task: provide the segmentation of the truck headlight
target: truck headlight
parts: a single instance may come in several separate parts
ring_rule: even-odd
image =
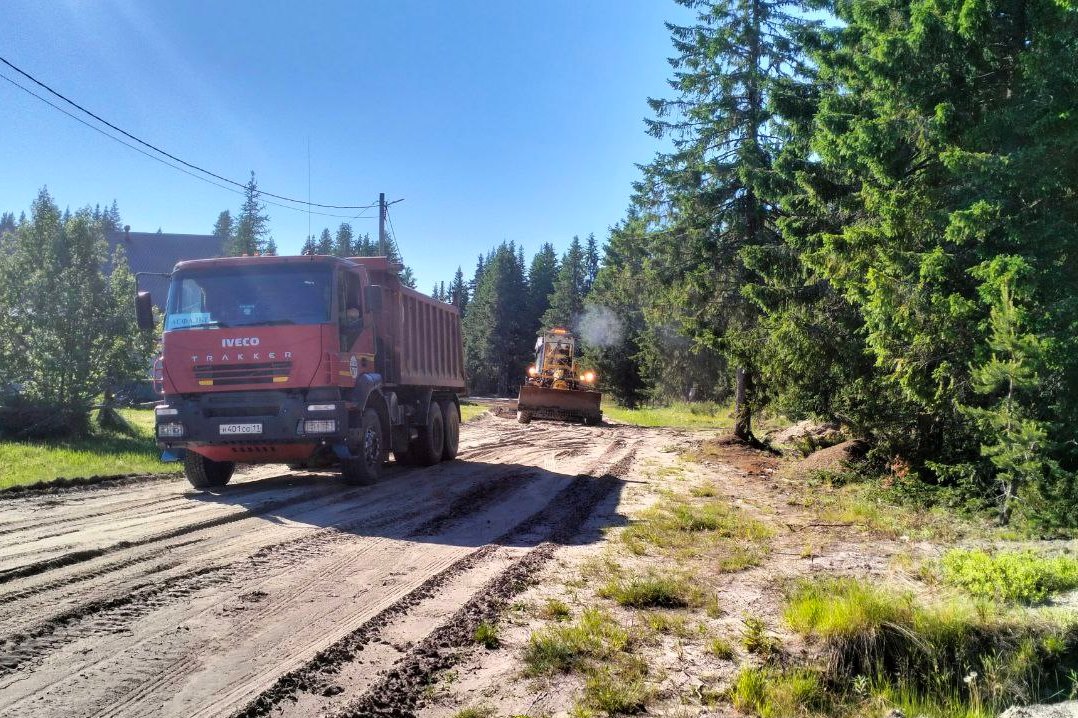
[[[166,438],[178,438],[184,436],[185,432],[185,428],[183,424],[178,422],[161,423],[157,427],[157,433],[159,437]]]
[[[303,433],[308,434],[330,434],[336,432],[336,419],[322,419],[312,420],[308,419],[303,421]]]

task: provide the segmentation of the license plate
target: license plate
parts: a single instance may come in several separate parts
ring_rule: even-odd
[[[219,435],[234,435],[257,434],[262,433],[263,424],[259,423],[244,423],[240,424],[223,424],[219,426]]]

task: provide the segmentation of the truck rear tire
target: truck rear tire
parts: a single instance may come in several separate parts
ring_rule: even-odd
[[[207,458],[191,450],[186,450],[184,462],[184,473],[191,485],[199,489],[206,489],[225,486],[234,474],[235,462],[215,461]]]
[[[381,421],[375,409],[367,408],[359,418],[358,425],[350,427],[349,434],[348,447],[354,458],[340,459],[342,476],[346,483],[357,485],[368,485],[377,482],[381,475],[384,452],[384,440]]]
[[[456,458],[459,446],[460,420],[459,410],[454,401],[448,399],[439,402],[443,418],[444,436],[442,456],[442,460],[452,460]]]
[[[444,448],[444,422],[440,404],[432,400],[429,406],[426,425],[418,430],[418,435],[409,447],[408,456],[411,463],[423,466],[428,466],[438,463],[442,459]]]

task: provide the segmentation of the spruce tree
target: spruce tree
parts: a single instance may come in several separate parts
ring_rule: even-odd
[[[219,215],[214,225],[212,234],[221,240],[223,244],[231,245],[233,239],[235,228],[233,219],[229,210],[224,210]]]
[[[333,250],[333,254],[339,257],[343,257],[356,256],[352,254],[354,247],[354,234],[350,223],[341,223],[335,235]]]
[[[752,440],[751,415],[758,398],[756,387],[763,335],[758,330],[759,309],[744,294],[743,287],[762,281],[744,262],[747,250],[779,244],[776,210],[768,200],[774,158],[782,146],[774,128],[773,99],[803,72],[803,61],[793,37],[808,22],[794,12],[801,4],[782,0],[678,0],[681,5],[697,10],[696,22],[687,26],[670,26],[677,56],[672,59],[674,98],[649,100],[656,117],[648,122],[651,135],[672,140],[674,151],[660,156],[646,168],[645,179],[638,188],[637,200],[654,218],[654,272],[667,307],[659,312],[682,317],[680,330],[702,346],[725,353],[736,366],[736,398],[735,435],[744,440]]]
[[[325,227],[322,231],[316,244],[316,254],[321,255],[332,256],[334,253],[334,241],[329,229]]]
[[[556,252],[552,244],[548,242],[542,245],[540,249],[533,258],[528,271],[528,312],[533,321],[533,331],[537,332],[541,329],[542,319],[550,305],[550,296],[554,291],[554,283],[558,273],[558,264]]]
[[[600,265],[600,261],[598,248],[594,233],[589,233],[586,242],[584,252],[584,265],[585,269],[584,288],[584,294],[587,295],[594,283],[597,277]]]
[[[574,236],[569,248],[562,259],[552,292],[549,296],[549,306],[542,316],[541,324],[544,329],[560,326],[571,327],[582,311],[583,307],[585,272],[583,252],[579,238]]]
[[[250,179],[245,188],[245,199],[236,223],[234,236],[230,246],[229,254],[234,256],[241,255],[253,255],[263,252],[266,247],[269,217],[265,212],[265,206],[260,200],[260,195],[253,170]]]
[[[462,316],[465,314],[468,304],[469,297],[466,283],[464,282],[462,269],[458,266],[448,290],[448,301],[456,307],[460,312]]]
[[[503,243],[486,259],[476,292],[471,301],[464,322],[465,359],[472,390],[482,393],[494,392],[506,395],[521,382],[534,337],[529,331],[529,323],[526,315],[527,305],[526,283],[516,252],[507,243]]]
[[[317,246],[313,235],[308,235],[301,249],[300,254],[304,256],[314,256],[317,252]]]

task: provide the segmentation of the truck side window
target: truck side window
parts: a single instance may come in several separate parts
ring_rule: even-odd
[[[342,272],[339,284],[339,326],[342,352],[348,352],[362,331],[363,327],[362,310],[360,301],[359,282],[357,277],[349,272]]]

